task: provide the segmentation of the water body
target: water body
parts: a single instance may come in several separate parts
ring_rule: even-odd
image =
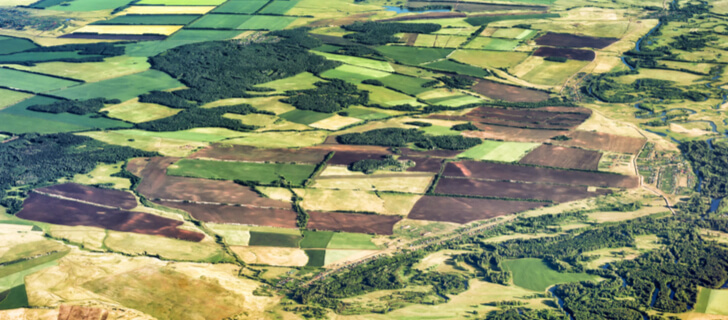
[[[654,305],[656,301],[657,297],[659,293],[659,288],[656,287],[654,292],[653,293],[649,307],[652,308]]]
[[[640,52],[640,46],[642,41],[653,33],[656,29],[660,27],[661,23],[660,21],[658,24],[645,35],[639,39],[637,41],[634,49],[636,52]],[[635,68],[626,62],[624,55],[621,59],[624,64],[631,70],[634,70]],[[652,42],[648,42],[649,45]]]
[[[676,293],[676,291],[668,284],[667,286],[670,291],[669,298],[672,300],[674,300],[674,297]]]
[[[409,13],[416,13],[437,12],[449,12],[452,10],[448,9],[413,9],[405,7],[395,6],[384,6],[385,10],[388,11],[392,11],[398,13],[396,14]]]
[[[615,272],[615,274],[619,277],[622,282],[622,287],[625,288],[627,287],[627,281],[620,275]],[[611,264],[607,263],[604,265],[599,267],[602,269],[608,269],[610,265]]]
[[[644,129],[645,131],[656,134],[663,137],[667,137],[667,134],[665,133],[660,132],[651,130],[649,129]],[[671,137],[671,140],[677,143],[677,144],[681,144],[682,142],[678,140],[673,137]],[[668,129],[667,131],[669,131]]]
[[[573,315],[564,309],[564,300],[555,294],[555,290],[556,290],[558,286],[555,285],[548,289],[548,290],[553,296],[557,298],[557,302],[560,308],[568,315],[570,320],[574,320],[574,319]]]

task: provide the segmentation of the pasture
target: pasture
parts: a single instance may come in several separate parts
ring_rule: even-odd
[[[372,236],[367,234],[355,233],[350,233],[338,232],[333,234],[331,238],[326,247],[328,249],[352,249],[371,250],[375,250],[379,248],[372,242]]]
[[[245,14],[250,14],[254,13],[260,9],[269,2],[268,1],[262,0],[243,0],[241,1],[229,1],[220,6],[213,10],[214,13],[222,13]]]
[[[310,165],[299,165],[279,163],[275,164],[234,162],[183,159],[170,166],[167,170],[168,175],[223,180],[230,180],[253,181],[263,184],[271,184],[277,182],[282,178],[294,185],[301,185],[311,174],[316,166]]]
[[[104,80],[141,72],[148,70],[150,66],[146,57],[137,57],[120,56],[107,58],[101,62],[69,63],[71,62],[52,62],[40,63],[30,66],[14,65],[13,69],[23,70],[56,76],[81,80],[87,82],[96,82]]]
[[[325,78],[332,78],[339,79],[350,82],[354,84],[360,84],[362,80],[375,79],[379,79],[392,75],[390,73],[368,68],[345,64],[336,68],[328,70],[322,73],[321,76]]]
[[[86,174],[78,174],[73,177],[71,181],[82,184],[90,185],[101,184],[111,184],[114,188],[123,189],[131,189],[131,183],[129,179],[126,178],[111,176],[120,172],[123,162],[113,164],[99,164],[93,170]]]
[[[167,74],[163,72],[155,70],[149,70],[143,72],[92,83],[87,83],[82,85],[53,92],[53,95],[69,99],[90,99],[99,97],[103,97],[107,99],[117,99],[126,101],[148,92],[156,90],[165,90],[173,88],[184,87],[181,83]]]
[[[247,20],[240,25],[234,28],[240,30],[263,30],[274,31],[283,29],[297,19],[297,17],[269,16],[259,15],[261,16],[252,16]]]
[[[8,54],[17,52],[21,52],[27,50],[37,48],[38,46],[30,40],[22,38],[16,38],[10,37],[0,36],[0,55]]]
[[[299,0],[276,0],[271,2],[260,11],[261,14],[265,14],[282,15],[286,13],[298,4]]]
[[[482,68],[475,67],[450,60],[442,60],[432,63],[424,64],[423,67],[448,72],[452,72],[463,75],[467,75],[477,77],[485,77],[491,74]]]
[[[312,74],[307,72],[303,72],[294,76],[269,82],[257,85],[255,87],[266,88],[270,88],[276,90],[270,94],[278,93],[282,93],[286,91],[292,90],[293,91],[311,89],[316,88],[313,83],[319,82],[324,80],[315,76]]]
[[[512,272],[513,276],[513,283],[517,286],[534,291],[543,292],[549,287],[556,284],[562,283],[584,281],[592,280],[596,281],[600,278],[584,273],[573,273],[559,272],[551,268],[541,259],[527,258],[526,259],[506,260],[503,264],[506,269]]]
[[[555,86],[562,85],[569,77],[578,72],[588,64],[588,61],[568,60],[565,62],[560,62],[546,61],[538,57],[531,57],[539,60],[535,67],[522,76],[522,79],[535,84]]]
[[[310,129],[306,125],[290,122],[276,116],[260,114],[254,114],[242,115],[229,113],[224,115],[225,118],[240,120],[244,124],[260,127],[256,131],[263,132],[261,131],[280,130],[303,130]]]
[[[253,231],[249,231],[250,237],[248,246],[260,246],[283,247],[298,248],[300,242],[304,239],[299,233],[295,234],[288,233],[268,232]]]
[[[372,103],[378,104],[386,106],[393,106],[397,105],[408,104],[414,106],[422,105],[417,99],[411,96],[395,91],[388,89],[384,87],[362,84],[358,85],[359,89],[369,91],[369,98]],[[378,111],[381,112],[387,112],[385,111]]]
[[[251,18],[251,16],[244,15],[228,14],[209,14],[204,16],[188,26],[188,28],[217,29],[236,29],[240,25]]]
[[[9,88],[38,93],[52,91],[79,85],[82,82],[64,79],[32,73],[6,68],[0,68],[0,86]]]
[[[252,146],[264,148],[284,148],[303,147],[315,145],[323,143],[328,135],[325,131],[301,131],[296,133],[286,132],[275,132],[253,133],[241,133],[240,137],[227,140],[226,143]]]
[[[313,52],[325,57],[329,60],[339,61],[346,64],[372,69],[378,70],[386,72],[394,72],[394,70],[388,62],[384,61],[370,59],[358,57],[335,54],[322,52]]]
[[[528,53],[520,52],[502,52],[494,51],[472,50],[456,50],[450,57],[451,59],[470,65],[483,68],[511,68],[521,63],[528,57]]]
[[[414,65],[418,65],[440,59],[446,58],[453,50],[452,49],[422,48],[392,45],[390,46],[381,46],[376,48],[382,55],[404,64]]]
[[[327,248],[328,245],[335,233],[330,231],[304,231],[303,235],[304,235],[303,239],[300,243],[300,247],[305,249],[316,248]]]
[[[426,34],[419,34],[413,46],[420,47],[425,47],[448,48],[456,48],[460,46],[467,41],[467,36],[450,35]]]
[[[82,12],[114,9],[125,6],[133,1],[128,0],[106,0],[102,1],[90,0],[75,0],[73,1],[65,2],[61,5],[57,5],[47,8],[48,10],[67,11],[77,11]]]
[[[214,9],[216,6],[161,6],[145,5],[143,6],[131,6],[123,11],[121,12],[128,15],[135,14],[147,14],[151,15],[164,14],[164,15],[171,14],[169,15],[178,14],[205,14]]]
[[[5,89],[0,88],[0,110],[1,110],[7,107],[15,104],[21,101],[29,98],[33,96],[32,94],[21,92]]]
[[[489,36],[496,38],[504,38],[509,39],[522,40],[527,39],[535,35],[537,32],[536,30],[532,30],[519,28],[498,28],[494,33]]]
[[[325,265],[325,261],[326,251],[324,250],[305,250],[305,252],[308,257],[308,263],[305,265],[308,267],[322,267]]]
[[[118,16],[108,20],[101,20],[93,23],[93,25],[185,25],[200,17],[199,15],[125,15],[123,16]]]
[[[134,123],[140,123],[165,118],[179,113],[182,109],[175,109],[164,106],[158,104],[138,102],[136,98],[120,104],[107,106],[100,111],[104,112],[105,111],[109,117],[118,119]]]
[[[305,110],[300,110],[296,109],[279,115],[279,117],[286,120],[291,122],[296,123],[307,125],[324,120],[328,118],[332,117],[332,114],[326,113],[322,113],[313,111]]]
[[[458,155],[457,158],[468,158],[478,160],[487,160],[494,161],[515,162],[520,160],[529,152],[540,145],[537,143],[509,142],[488,140],[484,140],[483,143],[468,150]]]
[[[386,77],[378,79],[380,81],[387,87],[392,88],[410,95],[416,95],[423,92],[430,90],[430,88],[425,88],[421,86],[430,80],[425,79],[417,78],[410,77],[397,74],[392,74]]]
[[[483,37],[477,37],[465,46],[465,48],[470,49],[477,49],[497,51],[512,51],[519,45],[519,41],[515,40],[495,38]]]
[[[715,289],[700,287],[697,302],[694,307],[695,308],[695,312],[708,314],[728,316],[728,305],[725,304],[728,298],[728,290],[724,289]]]

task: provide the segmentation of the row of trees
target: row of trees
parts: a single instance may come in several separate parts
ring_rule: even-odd
[[[431,33],[440,30],[441,26],[439,24],[425,23],[400,23],[368,22],[356,22],[352,24],[341,27],[346,30],[356,32],[343,37],[365,45],[381,45],[400,41],[394,35],[398,33]]]
[[[363,145],[373,145],[395,147],[403,147],[410,143],[414,143],[417,147],[430,150],[433,149],[458,150],[468,149],[482,143],[482,140],[475,138],[468,138],[460,136],[430,136],[417,129],[386,128],[384,129],[376,129],[361,133],[350,133],[338,136],[337,141],[342,144]]]
[[[36,105],[27,106],[27,109],[33,111],[57,114],[62,113],[69,113],[79,115],[85,115],[91,113],[98,113],[101,109],[105,107],[105,104],[117,104],[122,102],[117,99],[108,100],[104,98],[93,98],[95,99],[83,100],[67,100],[55,102],[50,104]]]
[[[240,104],[242,105],[225,106],[214,108],[198,108],[186,109],[172,116],[147,122],[136,124],[137,128],[150,131],[173,131],[186,130],[201,127],[213,127],[224,128],[237,131],[250,131],[257,128],[254,126],[244,124],[239,120],[222,117],[227,113],[245,115],[253,113],[264,114],[273,114],[270,112],[258,110],[247,104]]]
[[[368,103],[369,99],[369,92],[360,90],[354,85],[339,79],[333,79],[328,82],[317,82],[313,84],[318,88],[298,91],[287,91],[286,94],[289,98],[281,99],[281,101],[292,105],[298,109],[327,113],[332,113],[340,111],[352,105],[363,105]]]

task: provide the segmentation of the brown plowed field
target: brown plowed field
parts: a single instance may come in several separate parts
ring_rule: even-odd
[[[495,217],[524,211],[544,206],[544,202],[517,201],[495,200],[488,199],[466,198],[447,197],[435,196],[424,196],[417,202],[408,216],[409,219],[436,221],[442,221],[458,223],[467,223],[472,221],[488,219]]]
[[[418,37],[418,34],[414,33],[407,33],[402,37],[402,41],[406,43],[406,45],[411,46],[412,46],[415,44]]]
[[[154,201],[157,203],[164,206],[180,209],[190,213],[194,218],[205,222],[239,224],[288,228],[297,228],[296,223],[297,213],[290,209],[268,208],[206,204],[163,201]]]
[[[568,202],[605,194],[611,193],[609,190],[603,189],[596,192],[589,192],[587,186],[570,186],[546,184],[534,183],[526,183],[495,181],[488,181],[472,179],[464,179],[443,177],[438,182],[434,193],[440,194],[478,196],[499,198],[544,200],[556,202]]]
[[[107,189],[101,189],[73,183],[63,184],[36,189],[42,193],[51,194],[106,206],[116,207],[129,210],[137,207],[137,203],[136,199],[131,193],[123,191]]]
[[[542,145],[529,153],[519,161],[523,164],[528,164],[563,168],[570,169],[593,170],[598,170],[599,161],[602,155],[601,152],[574,148],[550,145]]]
[[[483,131],[467,131],[463,133],[464,136],[469,137],[474,137],[483,139],[500,140],[523,142],[547,142],[553,137],[566,134],[568,131],[538,129],[527,129],[485,124],[475,123],[474,125]]]
[[[550,32],[543,36],[542,36],[535,40],[538,45],[558,47],[570,47],[574,48],[589,47],[600,49],[604,48],[619,40],[616,38],[601,38],[597,37],[581,36],[570,34],[556,33]]]
[[[569,59],[573,60],[588,61],[593,61],[596,56],[595,52],[590,50],[576,49],[559,48],[547,47],[540,47],[532,54],[536,56],[549,57],[560,57]]]
[[[406,156],[429,157],[451,158],[463,152],[465,150],[435,150],[419,151],[413,150],[409,148],[400,148],[401,155]]]
[[[557,129],[564,130],[574,128],[582,123],[591,116],[591,112],[586,112],[581,108],[573,108],[569,111],[548,111],[545,109],[533,110],[535,109],[515,109],[484,107],[479,107],[465,115],[465,119],[486,124],[509,126],[521,128],[546,129]],[[438,118],[444,116],[434,116]]]
[[[560,145],[580,147],[590,149],[600,150],[621,153],[637,154],[646,141],[645,139],[632,137],[614,135],[605,133],[585,131],[574,131],[566,135],[572,139],[564,141],[557,141],[553,142]]]
[[[450,177],[462,177],[480,179],[503,180],[557,184],[606,187],[615,188],[634,188],[640,185],[637,177],[606,173],[568,170],[526,166],[489,162],[462,161],[460,162],[451,162],[446,165],[443,175]]]
[[[387,235],[393,234],[393,226],[403,218],[399,216],[391,216],[364,214],[331,212],[308,212],[310,218],[307,227],[310,229],[351,232],[356,233],[369,233]]]
[[[428,13],[417,14],[411,15],[402,16],[379,20],[376,21],[381,22],[402,21],[417,20],[435,19],[452,18],[460,18],[467,17],[467,15],[463,13],[453,12],[430,12]]]
[[[23,219],[68,226],[85,226],[96,227],[118,231],[162,236],[197,242],[204,238],[204,234],[176,228],[184,223],[183,222],[145,213],[106,208],[69,200],[60,199],[32,192],[25,201],[22,210],[16,215]]]
[[[491,98],[512,102],[538,102],[547,100],[550,95],[546,92],[509,85],[508,85],[486,80],[479,80],[471,89],[476,92]]]
[[[450,6],[453,11],[464,12],[500,11],[511,10],[534,10],[543,11],[548,9],[549,7],[541,6],[512,5],[483,3],[475,2],[453,1],[407,1],[407,7],[414,8],[421,8],[431,6]]]
[[[263,162],[267,161],[272,162],[291,163],[289,162],[315,164],[320,163],[328,153],[326,150],[305,148],[297,149],[267,149],[248,146],[236,145],[213,144],[189,156],[189,158],[206,158],[220,160]]]
[[[239,185],[231,181],[226,181],[170,176],[166,176],[166,168],[172,163],[176,162],[178,158],[165,158],[157,157],[149,160],[146,166],[142,171],[142,179],[137,188],[138,192],[150,199],[186,200],[197,202],[206,202],[230,204],[241,204],[280,208],[290,208],[290,204],[285,202],[262,197],[250,188]]]
[[[415,162],[415,166],[407,169],[407,171],[418,172],[428,172],[435,173],[439,172],[442,164],[443,159],[436,158],[414,157],[408,157],[404,156],[397,159],[402,161],[406,160],[410,160]]]
[[[89,307],[77,306],[65,305],[61,305],[59,309],[59,314],[56,320],[106,320],[108,317],[108,311],[102,309]]]
[[[128,161],[126,165],[126,170],[135,175],[139,177],[142,177],[142,172],[146,166],[148,162],[148,158],[135,158],[128,160]]]

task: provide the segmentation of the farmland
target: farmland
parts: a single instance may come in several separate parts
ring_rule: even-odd
[[[182,160],[167,168],[168,175],[194,177],[212,179],[241,180],[254,181],[263,184],[270,184],[278,180],[280,177],[295,185],[301,185],[305,179],[309,177],[313,171],[314,166],[299,165],[279,164],[240,163],[200,160]]]
[[[592,280],[596,280],[596,277],[585,274],[580,274],[560,273],[548,267],[544,262],[533,259],[519,259],[505,262],[506,267],[514,274],[514,284],[523,288],[539,292],[543,291],[548,287],[555,284],[567,282],[583,281]]]

